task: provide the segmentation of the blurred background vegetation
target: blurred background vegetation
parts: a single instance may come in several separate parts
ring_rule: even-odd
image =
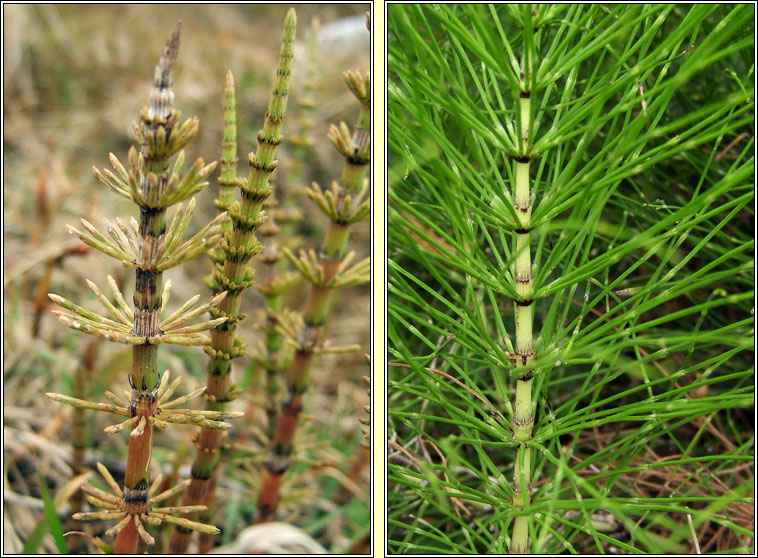
[[[96,182],[90,167],[109,168],[109,151],[123,160],[134,141],[131,124],[146,103],[155,65],[172,28],[181,18],[184,27],[174,76],[175,104],[184,117],[199,116],[199,137],[187,148],[186,161],[219,159],[223,121],[223,88],[227,69],[236,76],[239,176],[248,176],[247,155],[254,147],[270,95],[287,5],[3,5],[4,36],[3,295],[5,510],[5,552],[19,552],[43,513],[35,467],[39,466],[56,499],[58,516],[65,521],[70,480],[70,409],[50,403],[43,394],[48,391],[71,393],[74,370],[83,363],[92,367],[88,389],[94,400],[107,388],[119,392],[125,387],[132,349],[86,338],[62,326],[48,311],[47,292],[54,292],[92,309],[95,299],[85,286],[85,277],[103,286],[107,274],[114,275],[128,293],[133,291],[133,273],[119,268],[66,233],[65,224],[77,225],[81,216],[98,226],[102,218],[134,216],[134,206]],[[330,123],[354,123],[359,108],[342,80],[342,71],[370,69],[370,44],[364,21],[368,4],[296,5],[298,16],[297,46],[279,169],[274,176],[275,194],[282,205],[299,207],[303,217],[290,228],[290,247],[316,248],[327,222],[302,191],[313,180],[325,187],[340,176],[343,161],[325,137]],[[302,436],[310,437],[311,466],[295,472],[303,492],[296,492],[285,513],[331,552],[345,551],[369,534],[369,473],[358,421],[369,399],[359,377],[369,373],[361,354],[327,355],[316,364],[313,389],[305,409],[311,423]],[[334,345],[358,344],[369,353],[369,285],[342,294],[327,335]],[[312,136],[316,145],[297,161],[287,140],[300,131],[300,105],[307,65],[305,46],[313,17],[320,20]],[[220,490],[219,524],[228,543],[249,523],[257,494],[242,473]],[[88,467],[98,460],[122,468],[127,437],[102,434],[107,423],[90,412]],[[209,258],[201,258],[168,274],[173,283],[172,303],[197,295],[210,295],[202,280],[212,271]],[[154,468],[191,461],[190,429],[175,428],[157,435]],[[198,349],[164,350],[160,366],[193,378],[189,383],[203,382],[208,357]],[[243,310],[250,314],[239,330],[252,349],[259,339],[261,297],[254,288],[244,292]],[[201,195],[188,235],[214,217],[218,169]],[[369,254],[369,226],[365,222],[355,228],[353,245],[361,258]],[[286,294],[285,306],[299,310],[307,291],[304,283]],[[235,362],[235,378],[243,378],[252,361],[246,357]],[[260,401],[247,397],[240,404],[260,415]],[[47,536],[38,551],[52,551],[52,540]],[[236,469],[256,469],[238,458]],[[221,460],[230,467],[231,454]]]

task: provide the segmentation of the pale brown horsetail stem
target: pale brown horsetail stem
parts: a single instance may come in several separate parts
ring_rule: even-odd
[[[276,154],[282,141],[281,130],[286,110],[297,20],[294,9],[290,9],[286,15],[278,65],[273,90],[265,117],[263,129],[258,133],[258,151],[249,155],[250,170],[247,180],[237,180],[241,195],[241,201],[232,203],[227,210],[232,222],[232,230],[224,234],[221,244],[224,258],[216,264],[211,285],[214,292],[227,291],[227,298],[211,313],[215,317],[225,318],[225,322],[211,332],[211,345],[205,349],[210,357],[207,380],[206,406],[209,411],[221,411],[228,402],[236,398],[240,392],[231,382],[231,360],[245,354],[246,346],[240,336],[236,335],[237,324],[245,316],[240,313],[242,291],[254,283],[254,275],[247,262],[263,248],[253,234],[266,220],[263,210],[264,203],[273,190],[268,179],[277,167]],[[200,505],[209,500],[209,491],[215,486],[214,473],[218,464],[221,435],[217,430],[202,429],[196,442],[198,451],[191,469],[191,482],[182,499],[182,506]],[[174,554],[185,553],[191,538],[191,530],[178,524],[171,535],[168,552]],[[225,138],[225,144],[230,150],[223,155],[229,162],[235,157],[231,152],[231,139],[230,135]],[[231,134],[231,129],[225,126],[225,133]],[[231,98],[227,87],[227,104]]]
[[[366,179],[370,158],[370,77],[349,72],[343,75],[347,84],[361,106],[353,135],[344,123],[330,128],[329,139],[345,159],[341,181],[334,181],[331,188],[325,192],[315,182],[307,192],[312,201],[326,214],[330,221],[319,253],[302,251],[297,258],[285,248],[284,253],[291,263],[312,284],[301,323],[282,324],[281,328],[291,344],[295,346],[295,353],[287,377],[287,393],[282,405],[272,442],[258,502],[255,523],[271,521],[275,517],[283,477],[291,464],[292,443],[299,419],[304,395],[310,382],[312,360],[316,352],[326,352],[321,343],[321,332],[330,309],[335,289],[366,283],[370,280],[370,259],[366,258],[351,267],[354,253],[347,253],[350,226],[370,217],[369,185]]]
[[[263,205],[271,211],[269,218],[258,231],[266,248],[261,258],[263,265],[263,277],[254,285],[264,299],[265,313],[265,321],[261,329],[264,335],[262,351],[253,358],[264,373],[265,410],[267,417],[267,435],[273,436],[280,396],[280,378],[286,367],[283,352],[282,340],[278,329],[282,308],[282,295],[297,282],[298,275],[291,271],[279,271],[278,266],[282,257],[282,252],[277,238],[280,228],[273,217],[278,204],[273,194]]]
[[[214,202],[219,212],[225,212],[234,202],[236,198],[237,176],[237,166],[238,160],[237,151],[236,113],[234,81],[232,71],[227,71],[224,95],[224,129],[222,143],[221,174],[218,180],[219,188],[219,196]],[[210,478],[204,503],[208,509],[200,513],[199,520],[204,523],[212,523],[215,513],[215,490],[219,468],[215,468]],[[206,554],[213,546],[214,535],[207,533],[200,533],[199,537],[198,550],[199,554]],[[214,251],[209,251],[209,255],[214,263],[223,265],[225,258],[223,250],[218,249]],[[224,235],[230,234],[232,230],[231,219],[223,223],[222,228]],[[211,276],[208,281],[212,289],[216,292],[216,285]]]
[[[217,533],[216,527],[192,521],[180,516],[200,509],[196,507],[159,507],[155,505],[182,491],[187,481],[158,494],[161,476],[150,483],[150,468],[154,426],[164,430],[169,423],[192,424],[215,430],[232,428],[224,419],[238,417],[241,413],[197,411],[176,408],[203,393],[205,388],[195,389],[187,395],[171,399],[180,382],[179,377],[171,383],[169,370],[161,374],[158,368],[159,344],[206,345],[210,339],[202,333],[226,321],[226,316],[199,323],[189,323],[223,301],[226,293],[220,293],[208,302],[194,308],[199,296],[194,297],[170,315],[164,316],[172,283],[163,281],[163,271],[200,256],[220,240],[222,214],[187,241],[181,242],[194,210],[194,198],[185,207],[180,204],[170,225],[166,225],[166,209],[188,199],[208,185],[206,179],[215,167],[215,162],[208,165],[198,158],[184,177],[180,175],[184,157],[182,149],[196,136],[198,119],[192,118],[179,125],[180,113],[173,108],[172,67],[178,53],[181,23],[172,32],[156,68],[148,106],[140,111],[140,124],[132,123],[140,149],[130,148],[126,167],[111,153],[110,160],[115,171],[93,169],[96,178],[116,193],[133,201],[139,208],[140,220],[131,219],[128,225],[117,218],[115,224],[104,219],[107,236],[87,221],[80,220],[85,232],[69,226],[70,231],[91,247],[101,251],[136,271],[134,306],[130,306],[113,278],[108,276],[109,296],[93,282],[86,283],[109,314],[99,315],[52,293],[49,298],[68,312],[55,311],[58,318],[71,328],[132,347],[133,363],[127,379],[131,388],[125,400],[107,390],[105,395],[112,403],[93,402],[60,394],[48,393],[51,399],[79,408],[106,412],[122,417],[122,422],[106,427],[105,433],[129,432],[129,445],[123,489],[100,463],[98,469],[110,488],[109,493],[87,485],[82,488],[91,504],[103,511],[74,513],[75,520],[105,520],[118,522],[105,533],[116,538],[112,551],[117,554],[135,554],[140,539],[150,546],[156,542],[145,528],[167,522],[202,532]],[[170,168],[169,159],[177,154],[176,163]]]

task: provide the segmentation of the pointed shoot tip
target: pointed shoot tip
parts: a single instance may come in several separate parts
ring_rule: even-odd
[[[296,12],[293,6],[288,11],[285,20],[285,25],[295,25],[297,21]]]

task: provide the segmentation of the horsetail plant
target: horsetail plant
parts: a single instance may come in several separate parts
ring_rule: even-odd
[[[124,399],[107,390],[105,394],[111,403],[91,402],[59,394],[47,393],[54,400],[81,408],[111,413],[126,419],[105,429],[108,434],[130,430],[125,478],[122,489],[103,465],[97,465],[112,493],[87,485],[83,486],[88,502],[103,511],[77,513],[74,519],[118,521],[106,534],[116,536],[113,552],[119,554],[136,554],[139,538],[149,545],[156,543],[144,524],[156,526],[166,522],[202,532],[219,532],[215,527],[195,522],[180,516],[204,508],[200,506],[161,507],[157,504],[184,490],[188,480],[160,493],[161,475],[150,484],[150,467],[154,426],[164,430],[169,423],[199,425],[216,431],[231,428],[224,420],[242,415],[217,411],[197,411],[177,408],[203,393],[206,387],[195,389],[186,395],[172,399],[181,379],[169,383],[170,372],[159,373],[158,352],[160,344],[205,345],[210,340],[202,333],[226,321],[225,315],[193,325],[189,322],[221,303],[227,292],[220,292],[208,302],[196,307],[198,294],[169,315],[165,315],[172,282],[163,280],[163,272],[203,254],[219,240],[224,216],[220,215],[186,242],[181,239],[189,225],[195,204],[193,199],[185,206],[179,206],[170,224],[166,225],[166,208],[190,198],[207,185],[206,179],[215,167],[215,162],[206,165],[198,158],[184,177],[180,175],[184,157],[182,149],[194,138],[198,130],[198,118],[192,118],[179,125],[180,113],[173,108],[172,68],[178,52],[181,22],[173,31],[157,65],[148,106],[140,111],[140,124],[133,123],[134,132],[141,149],[130,148],[126,168],[112,153],[110,159],[116,173],[93,168],[93,173],[102,183],[139,206],[140,220],[131,219],[128,225],[117,219],[115,225],[104,219],[107,237],[85,220],[81,221],[84,231],[69,226],[69,231],[90,246],[107,254],[136,271],[134,307],[129,306],[114,279],[107,276],[113,301],[90,279],[86,283],[109,313],[110,317],[91,312],[55,294],[49,294],[51,300],[69,312],[55,311],[60,321],[72,328],[116,342],[131,345],[133,360],[128,379],[130,387]],[[172,168],[168,160],[179,153]]]
[[[312,360],[316,353],[349,351],[354,348],[328,348],[321,343],[321,333],[337,289],[367,283],[370,279],[370,259],[366,258],[351,267],[355,254],[347,251],[350,227],[370,217],[369,185],[366,177],[370,159],[370,78],[368,74],[363,78],[360,73],[346,72],[344,76],[347,86],[362,106],[352,135],[344,122],[330,128],[329,139],[345,159],[341,180],[333,182],[331,189],[323,191],[315,181],[307,192],[310,198],[326,215],[330,221],[319,253],[301,251],[298,258],[285,247],[283,252],[293,266],[311,285],[303,316],[280,321],[280,332],[295,352],[287,377],[287,394],[282,404],[273,436],[257,505],[256,523],[271,521],[275,516],[283,477],[291,463],[292,443],[299,419],[304,394],[310,382]]]
[[[725,531],[738,543],[716,547],[730,553],[751,552],[753,529],[736,518],[736,506],[753,505],[752,484],[733,472],[754,461],[753,410],[754,184],[754,21],[751,7],[727,5],[394,4],[388,7],[388,350],[391,356],[388,384],[388,548],[391,553],[540,554],[616,552],[665,554],[690,553],[720,542]],[[715,513],[720,521],[705,537]]]
[[[296,204],[296,196],[288,194],[301,180],[304,169],[309,160],[315,141],[313,137],[314,120],[316,82],[319,72],[318,47],[318,35],[320,20],[316,17],[312,17],[306,44],[306,65],[304,85],[297,103],[297,132],[291,136],[288,143],[293,146],[293,156],[288,167],[287,179],[281,186],[289,186],[289,191],[278,187],[266,201],[266,207],[277,208],[270,211],[269,218],[258,233],[264,238],[265,251],[262,258],[264,279],[256,284],[256,288],[265,299],[266,319],[264,329],[264,341],[256,357],[264,371],[269,434],[273,434],[278,406],[280,375],[288,367],[277,328],[278,316],[282,309],[281,296],[296,282],[298,274],[294,272],[281,272],[282,251],[277,237],[289,238],[294,235],[293,225],[302,219],[302,212]],[[281,205],[277,198],[283,199]]]
[[[512,357],[517,367],[523,366],[525,371],[517,373],[513,421],[513,437],[519,443],[515,460],[512,502],[515,508],[523,510],[529,504],[530,490],[530,463],[531,449],[525,444],[531,440],[535,408],[532,402],[533,363],[536,359],[533,337],[533,320],[534,298],[530,240],[532,204],[532,193],[530,187],[530,170],[531,154],[529,130],[534,130],[532,119],[531,100],[536,83],[533,77],[534,41],[527,38],[520,65],[518,128],[517,144],[518,150],[514,155],[515,179],[513,206],[517,216],[514,231],[515,241],[513,251],[515,257],[513,273],[514,289],[518,296],[514,298],[515,318],[515,351]],[[510,547],[510,553],[524,554],[529,552],[527,515],[516,515]]]
[[[214,202],[219,214],[226,213],[236,199],[237,177],[236,173],[238,160],[237,153],[237,141],[235,94],[233,76],[232,71],[227,71],[224,95],[224,123],[222,143],[222,156],[220,162],[221,171],[218,181],[218,197]],[[207,486],[205,499],[202,503],[206,506],[199,517],[200,521],[204,523],[212,523],[215,515],[215,489],[217,481],[218,469],[214,468]],[[213,533],[200,533],[198,553],[205,554],[213,547]],[[215,265],[223,265],[225,259],[224,250],[218,246],[215,250],[211,250],[207,253]],[[225,220],[221,227],[223,236],[231,235],[233,228],[231,220]],[[217,290],[212,274],[206,282],[215,295]],[[236,395],[230,392],[230,400]]]
[[[283,311],[282,302],[282,295],[296,283],[298,276],[294,271],[283,271],[279,268],[282,258],[282,248],[277,237],[280,229],[275,220],[275,214],[278,203],[273,195],[266,202],[265,206],[270,212],[268,219],[259,230],[265,250],[262,255],[263,277],[255,285],[264,300],[265,322],[261,328],[264,338],[253,358],[264,373],[265,410],[268,418],[267,422],[268,434],[272,436],[279,404],[281,376],[288,366],[286,349],[283,345],[278,325]]]
[[[258,231],[265,248],[260,259],[262,266],[262,277],[255,283],[255,288],[263,296],[265,317],[261,330],[263,334],[263,340],[257,344],[256,351],[250,354],[258,369],[263,372],[263,388],[254,382],[251,388],[264,396],[268,435],[272,437],[279,402],[281,376],[288,366],[287,351],[283,346],[278,326],[283,309],[282,304],[282,296],[299,280],[296,272],[281,269],[282,259],[282,248],[280,239],[282,228],[277,222],[282,223],[288,230],[301,216],[301,211],[295,206],[290,206],[281,212],[277,194],[279,188],[275,188],[264,203],[268,218]],[[284,199],[290,198],[284,190]],[[301,101],[301,112],[305,110]],[[288,173],[288,179],[292,178],[292,174]],[[311,123],[313,118],[306,117]]]
[[[258,133],[258,150],[249,154],[250,171],[247,179],[235,179],[233,164],[237,151],[233,144],[233,83],[230,76],[227,81],[226,98],[224,152],[224,198],[217,204],[220,209],[232,201],[230,187],[234,182],[241,191],[241,200],[226,206],[232,222],[232,230],[225,232],[221,244],[223,259],[216,262],[211,286],[215,293],[227,293],[226,297],[211,313],[215,318],[217,327],[211,331],[211,344],[205,349],[211,358],[208,368],[206,402],[209,412],[221,412],[225,405],[240,394],[239,388],[231,384],[231,360],[245,354],[246,345],[240,336],[236,335],[237,324],[245,317],[240,312],[242,290],[254,284],[254,272],[246,263],[263,249],[254,233],[267,220],[262,206],[273,190],[268,180],[277,166],[276,153],[282,141],[281,131],[287,103],[297,20],[295,10],[291,8],[286,15],[279,59],[273,90],[265,117],[263,129]],[[202,429],[196,443],[198,450],[191,471],[191,484],[182,497],[182,506],[197,506],[210,499],[209,489],[214,486],[214,472],[219,462],[220,431],[211,429]],[[192,531],[185,526],[175,526],[168,548],[169,553],[184,553],[189,543]]]
[[[298,199],[303,183],[307,183],[307,174],[313,171],[312,149],[315,144],[313,133],[316,121],[314,115],[316,107],[316,81],[320,74],[318,50],[318,33],[321,21],[316,17],[311,20],[306,42],[306,51],[305,76],[302,91],[297,95],[296,132],[291,135],[288,142],[291,147],[291,156],[288,161],[286,177],[267,202],[277,209],[270,212],[270,219],[260,231],[261,236],[268,236],[269,242],[265,242],[266,274],[267,280],[272,279],[276,276],[281,258],[281,250],[271,247],[270,242],[278,238],[288,239],[288,245],[297,244],[300,240],[297,235],[296,226],[302,221],[303,213]],[[269,431],[273,426],[279,403],[279,381],[273,381],[273,376],[266,371],[268,396],[266,406],[269,419]],[[264,343],[275,347],[275,322],[267,321],[265,336],[272,338]],[[279,303],[267,298],[274,295],[261,291],[267,299],[266,307],[276,307]],[[288,366],[288,362],[279,362],[280,371]],[[283,294],[288,288],[282,287],[279,294]],[[269,357],[262,357],[263,360],[269,359],[269,367],[272,363]],[[274,256],[268,252],[276,254],[277,261],[273,262]],[[269,349],[264,349],[263,354],[269,353]],[[260,291],[261,283],[257,285]]]

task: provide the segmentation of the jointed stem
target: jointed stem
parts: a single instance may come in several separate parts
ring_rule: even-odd
[[[311,381],[311,367],[315,351],[321,340],[321,333],[334,299],[340,267],[345,260],[351,224],[368,217],[368,204],[364,202],[352,214],[346,209],[353,200],[360,199],[365,186],[370,157],[370,78],[363,79],[359,74],[346,73],[344,79],[362,105],[352,138],[345,124],[341,122],[341,130],[332,125],[329,138],[345,158],[340,184],[335,182],[331,193],[333,204],[329,204],[317,184],[309,194],[331,219],[317,260],[318,274],[312,266],[307,268],[311,287],[303,316],[302,328],[297,334],[295,354],[287,378],[287,396],[283,403],[271,445],[271,454],[268,461],[257,506],[256,523],[271,521],[274,517],[278,503],[283,476],[290,466],[293,440],[298,423],[304,395]],[[297,267],[302,273],[307,267]]]
[[[216,430],[232,428],[223,418],[237,418],[242,413],[218,413],[177,408],[186,401],[200,395],[206,388],[197,389],[186,395],[169,400],[180,380],[168,385],[169,371],[163,374],[167,385],[162,386],[158,366],[158,348],[160,344],[205,345],[209,339],[200,333],[227,321],[226,316],[200,323],[188,323],[221,302],[227,293],[220,293],[209,302],[193,309],[199,295],[162,320],[170,289],[170,281],[163,285],[163,271],[201,255],[218,241],[221,217],[214,220],[186,242],[181,242],[194,208],[194,199],[186,207],[180,206],[168,228],[165,208],[188,199],[208,185],[205,179],[214,170],[215,162],[205,166],[200,157],[182,177],[183,149],[196,135],[199,122],[194,117],[179,125],[180,112],[173,110],[172,67],[177,55],[181,26],[180,22],[173,31],[156,68],[148,107],[140,111],[140,124],[132,124],[141,149],[139,153],[133,146],[128,155],[128,170],[112,153],[110,159],[117,174],[92,168],[96,177],[115,192],[130,199],[139,207],[140,220],[132,220],[131,230],[117,218],[115,227],[106,220],[107,238],[86,220],[81,221],[87,233],[68,227],[84,242],[137,270],[133,308],[128,306],[114,279],[108,277],[117,304],[112,303],[92,281],[86,282],[112,317],[104,317],[53,294],[48,295],[54,302],[70,312],[55,312],[61,321],[70,327],[117,342],[130,344],[133,348],[132,368],[128,377],[131,390],[126,401],[111,393],[105,392],[113,404],[99,403],[55,393],[47,394],[51,399],[83,409],[102,411],[129,418],[104,430],[111,434],[131,429],[123,490],[103,466],[98,465],[114,494],[109,494],[89,486],[82,487],[90,503],[103,511],[73,514],[76,520],[114,520],[119,522],[105,533],[116,538],[113,549],[116,554],[136,554],[139,538],[149,545],[156,543],[144,526],[169,522],[202,532],[219,533],[215,527],[191,521],[177,515],[198,511],[205,506],[177,507],[154,507],[156,503],[181,491],[184,483],[155,496],[161,482],[158,478],[150,487],[150,468],[154,427],[166,428],[169,423],[192,424]],[[169,168],[169,160],[177,154],[173,170]]]
[[[133,335],[148,338],[161,334],[159,324],[161,311],[162,273],[147,264],[153,259],[166,228],[165,209],[140,205],[139,232],[143,243],[139,251],[137,264],[142,266],[136,270],[136,282]],[[171,87],[171,70],[178,51],[181,24],[178,24],[171,36],[157,67],[147,115],[142,113],[142,122],[147,132],[158,135],[159,131],[170,135],[173,94]],[[129,438],[129,446],[124,484],[124,502],[139,504],[147,501],[150,477],[153,425],[148,423],[141,435]],[[154,393],[159,381],[158,358],[158,345],[143,344],[133,346],[133,361],[130,382],[132,386],[132,406],[139,408],[147,417],[154,412],[155,406]],[[158,198],[168,179],[168,153],[157,155],[147,141],[142,140],[141,153],[146,163],[141,185],[146,200]],[[114,543],[114,552],[133,554],[137,551],[138,538],[134,524],[130,523],[128,527],[119,532]],[[153,181],[147,179],[152,172],[159,180]]]
[[[233,225],[231,231],[227,231],[222,242],[223,258],[218,257],[214,272],[213,287],[217,292],[225,291],[229,293],[218,307],[218,314],[229,320],[211,332],[211,345],[207,351],[211,357],[208,368],[206,396],[207,410],[220,411],[239,394],[231,385],[231,360],[245,353],[245,346],[236,334],[237,324],[241,320],[240,307],[243,290],[253,284],[253,273],[247,264],[263,248],[253,234],[266,220],[262,207],[272,191],[269,179],[277,165],[276,156],[278,148],[282,141],[281,131],[287,103],[289,81],[293,58],[296,21],[295,10],[291,8],[286,17],[275,83],[262,130],[258,135],[257,151],[249,155],[250,169],[247,181],[238,181],[242,201],[231,203],[228,190],[224,190],[217,206],[226,206]],[[218,431],[203,428],[196,443],[198,452],[191,470],[191,483],[183,495],[182,506],[203,504],[211,499],[215,486],[214,474],[218,465],[222,434]],[[177,554],[185,552],[190,540],[191,530],[177,526],[172,534],[168,549],[169,553]],[[229,163],[236,158],[231,127],[225,126],[224,160]],[[233,82],[227,77],[227,99],[226,123],[231,124],[233,115]],[[223,178],[222,188],[232,184],[233,174],[229,169]]]
[[[515,236],[515,260],[514,271],[515,289],[520,298],[515,301],[516,338],[515,343],[515,366],[527,366],[536,360],[533,343],[533,272],[530,249],[530,236],[532,204],[530,186],[529,126],[531,119],[531,87],[527,79],[522,79],[519,99],[521,152],[515,157],[516,177],[514,203],[518,221]],[[512,503],[514,507],[522,510],[529,505],[531,489],[530,476],[531,453],[527,443],[531,440],[534,421],[534,407],[531,390],[533,370],[528,368],[516,381],[513,437],[518,443],[514,473]],[[515,517],[509,552],[516,554],[529,554],[528,515],[521,514]],[[528,50],[525,49],[524,66],[530,68]]]

